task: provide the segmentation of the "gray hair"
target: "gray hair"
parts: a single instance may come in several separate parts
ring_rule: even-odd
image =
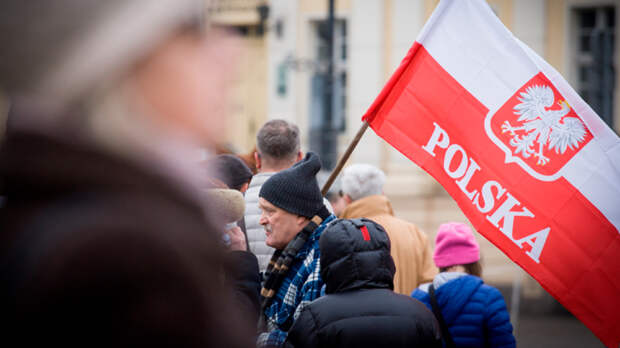
[[[293,161],[300,150],[300,143],[299,128],[293,124],[281,119],[274,119],[265,123],[258,132],[257,137],[257,151],[262,157],[277,163],[287,161]]]
[[[368,196],[382,194],[383,186],[385,182],[385,173],[376,167],[368,164],[354,164],[344,169],[341,178],[343,193],[348,195],[354,201]]]

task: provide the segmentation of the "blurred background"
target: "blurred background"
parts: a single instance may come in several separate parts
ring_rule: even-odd
[[[254,148],[257,129],[269,118],[282,118],[298,124],[302,135],[302,150],[319,152],[327,172],[333,168],[360,126],[362,116],[411,46],[439,0],[219,0],[204,7],[213,23],[233,27],[247,47],[241,59],[241,70],[233,93],[228,133],[220,147],[234,153],[249,153]],[[616,24],[620,11],[620,0],[488,0],[495,13],[514,35],[531,47],[558,70],[612,129],[620,132],[620,98],[618,61],[619,31]],[[603,347],[595,336],[495,247],[478,235],[482,248],[485,281],[501,289],[511,312],[518,344],[523,347]],[[440,222],[467,220],[450,196],[428,175],[369,130],[349,159],[351,163],[369,163],[380,167],[387,175],[385,193],[393,203],[396,215],[417,224],[433,239]],[[7,102],[0,97],[0,135],[5,127]]]
[[[405,55],[438,2],[433,0],[333,0],[333,24],[330,24],[330,0],[233,0],[222,1],[215,11],[215,20],[237,27],[249,47],[235,95],[230,144],[236,151],[245,152],[253,148],[256,130],[269,118],[283,118],[299,124],[302,134],[302,148],[320,153],[325,167],[333,168],[360,126],[362,116]],[[619,30],[616,24],[620,9],[620,0],[488,0],[491,6],[504,25],[558,70],[616,133],[620,131],[620,91],[616,86],[620,76],[617,53]],[[485,280],[501,289],[511,312],[519,347],[602,347],[601,342],[530,277],[483,237],[477,235],[482,247]],[[440,223],[451,220],[468,221],[451,198],[431,177],[369,130],[348,161],[372,163],[387,173],[386,194],[393,203],[396,215],[415,223],[427,233],[432,241]]]

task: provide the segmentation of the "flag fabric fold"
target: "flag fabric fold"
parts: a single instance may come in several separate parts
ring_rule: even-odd
[[[620,340],[620,183],[620,139],[578,95],[557,71],[508,31],[483,0],[442,0],[396,71],[363,117],[376,133],[438,180],[455,200],[477,230],[516,262],[597,335],[608,347],[618,347]]]

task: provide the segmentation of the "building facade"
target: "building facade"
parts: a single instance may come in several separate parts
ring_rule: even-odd
[[[241,151],[249,150],[253,144],[256,129],[268,118],[284,118],[300,125],[304,150],[320,148],[318,142],[325,129],[325,80],[327,53],[325,31],[329,0],[271,0],[266,2],[254,0],[255,6],[266,5],[269,9],[264,24],[264,34],[250,39],[260,58],[247,64],[253,81],[244,81],[246,96],[238,100],[251,103],[238,106],[232,143]],[[619,31],[616,23],[620,12],[620,0],[488,0],[495,13],[510,30],[556,68],[611,127],[620,132],[620,97],[618,61]],[[333,85],[334,93],[330,126],[335,158],[341,155],[361,125],[361,118],[412,45],[439,0],[335,0]],[[454,202],[432,178],[370,131],[367,131],[350,159],[351,163],[370,163],[382,168],[388,176],[385,192],[393,202],[397,214],[421,226],[433,238],[439,223],[452,220],[467,221]],[[497,281],[510,281],[516,268],[503,254],[481,237],[487,264],[486,276],[495,277]]]

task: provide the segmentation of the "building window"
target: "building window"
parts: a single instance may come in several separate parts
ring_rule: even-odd
[[[346,100],[346,90],[347,72],[346,65],[347,59],[346,20],[336,20],[334,24],[334,48],[333,55],[334,59],[333,74],[334,92],[332,110],[332,129],[344,132],[345,126]],[[312,23],[315,36],[314,44],[315,60],[317,63],[312,75],[311,82],[311,104],[310,108],[311,126],[321,128],[324,117],[327,92],[326,89],[327,65],[328,59],[327,54],[326,21],[317,21]]]
[[[280,63],[277,68],[277,95],[280,97],[285,97],[287,92],[287,71],[288,69],[285,63]]]
[[[583,7],[573,9],[572,13],[574,50],[573,69],[577,90],[581,96],[599,115],[609,126],[613,127],[614,102],[614,93],[616,86],[616,63],[614,58],[615,52],[615,37],[616,25],[615,6],[601,6],[599,7]]]
[[[327,21],[319,21],[311,22],[314,43],[313,48],[315,64],[310,82],[310,108],[309,112],[310,118],[310,148],[321,156],[324,168],[330,169],[335,166],[337,158],[337,134],[346,130],[347,78],[347,30],[346,19],[337,19],[334,23],[333,64],[333,92],[331,112],[331,124],[327,125],[326,116],[328,92],[327,86],[328,46]]]

